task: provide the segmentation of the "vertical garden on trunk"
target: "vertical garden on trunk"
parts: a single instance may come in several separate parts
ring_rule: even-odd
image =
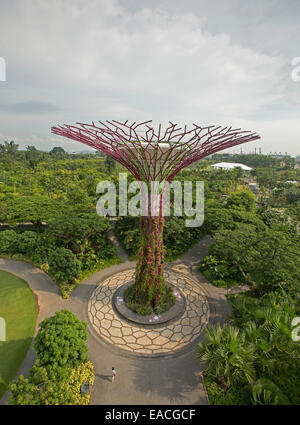
[[[174,298],[172,291],[166,284],[164,278],[163,221],[162,212],[162,185],[170,183],[177,173],[187,166],[213,153],[250,141],[256,140],[260,138],[257,134],[230,127],[217,127],[213,126],[203,127],[193,123],[194,128],[187,130],[186,124],[183,129],[172,123],[163,131],[160,124],[157,130],[149,126],[150,120],[142,123],[129,125],[128,120],[123,123],[113,120],[105,123],[100,121],[100,125],[79,123],[75,125],[67,125],[52,127],[52,133],[83,143],[100,151],[122,164],[140,182],[145,183],[148,190],[148,196],[152,195],[152,182],[158,183],[159,193],[155,195],[159,204],[155,207],[148,202],[148,215],[141,216],[141,242],[134,286],[128,289],[125,295],[128,304],[139,314],[146,314],[166,310],[173,304]],[[145,125],[145,136],[138,135],[138,127]]]

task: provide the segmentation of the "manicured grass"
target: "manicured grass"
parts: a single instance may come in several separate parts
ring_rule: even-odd
[[[23,361],[30,346],[34,332],[37,315],[37,308],[35,296],[25,281],[10,273],[0,270],[0,317],[4,318],[6,323],[6,341],[0,341],[0,400],[7,389],[8,385],[15,377]]]

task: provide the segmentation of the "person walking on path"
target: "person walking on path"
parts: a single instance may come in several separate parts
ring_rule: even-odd
[[[112,382],[114,382],[114,380],[117,375],[117,374],[114,367],[112,367]]]

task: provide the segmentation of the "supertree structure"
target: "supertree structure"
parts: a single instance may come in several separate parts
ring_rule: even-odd
[[[160,189],[158,196],[158,207],[155,212],[151,206],[151,184],[155,181],[161,186],[166,182],[170,183],[179,171],[198,160],[219,151],[260,138],[256,133],[225,127],[208,126],[204,127],[194,124],[192,129],[188,130],[186,124],[183,128],[177,128],[177,124],[170,122],[168,127],[163,131],[160,123],[157,130],[149,125],[152,120],[129,125],[128,120],[123,123],[114,120],[104,123],[100,121],[100,125],[80,123],[52,127],[52,133],[83,143],[108,155],[124,166],[137,180],[145,183],[148,189],[147,211],[140,217],[141,239],[134,288],[134,300],[141,305],[153,307],[162,300],[167,291],[164,275],[164,257],[163,234],[164,220],[162,212],[163,200],[163,194]],[[144,136],[138,135],[140,126],[144,126]]]

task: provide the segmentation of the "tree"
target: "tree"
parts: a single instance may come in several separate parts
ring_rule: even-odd
[[[231,127],[222,128],[213,126],[205,127],[194,124],[194,128],[188,132],[185,125],[184,130],[171,122],[166,131],[161,131],[161,124],[157,130],[148,126],[151,120],[138,124],[134,123],[129,125],[128,120],[123,123],[113,120],[113,122],[107,121],[107,124],[100,122],[101,128],[93,123],[89,124],[77,123],[77,125],[61,125],[52,127],[52,133],[81,142],[106,154],[127,168],[136,179],[144,182],[150,190],[154,180],[160,184],[156,198],[156,208],[152,208],[153,193],[149,193],[144,196],[143,213],[140,220],[141,240],[136,271],[135,281],[131,289],[134,301],[147,309],[154,309],[170,295],[164,276],[164,256],[163,233],[164,226],[163,209],[163,197],[162,188],[166,182],[170,182],[182,169],[204,157],[223,149],[260,138],[257,134],[238,130]],[[146,132],[145,137],[138,135],[137,127],[145,124]]]
[[[0,144],[0,152],[5,153],[6,153],[11,156],[15,156],[18,150],[19,146],[19,145],[14,143],[14,141],[9,141],[11,142],[4,141],[4,145]]]
[[[61,159],[67,156],[69,154],[61,147],[53,147],[50,152],[50,155],[55,156]]]
[[[35,168],[38,163],[43,159],[43,153],[35,148],[35,146],[27,146],[25,156],[26,159],[29,163],[31,168]]]
[[[244,209],[249,212],[252,212],[256,210],[256,198],[254,194],[251,193],[253,192],[243,190],[243,191],[232,192],[228,198],[227,201],[227,206],[230,208]]]
[[[30,222],[39,227],[43,221],[47,222],[51,218],[64,214],[67,210],[66,204],[62,200],[61,198],[51,198],[45,195],[35,194],[36,195],[22,196],[7,196],[4,202],[0,204],[0,222],[7,222],[12,225],[20,223],[26,223]]]
[[[206,339],[196,347],[196,357],[205,361],[206,368],[209,370],[210,375],[220,383],[226,389],[235,382],[252,383],[255,378],[255,352],[254,345],[246,342],[244,333],[240,332],[238,328],[232,326],[226,325],[221,328],[219,324],[215,327],[209,327],[205,329]]]
[[[282,284],[289,284],[300,279],[300,255],[299,242],[284,232],[279,230],[270,229],[266,227],[260,229],[251,224],[237,223],[235,230],[221,230],[215,233],[214,237],[216,242],[209,249],[209,253],[218,259],[227,261],[229,264],[234,265],[244,279],[244,281],[260,293],[264,293],[274,289]]]
[[[60,216],[49,221],[49,225],[47,229],[47,237],[51,240],[58,246],[62,246],[70,250],[75,253],[83,253],[86,247],[86,243],[103,257],[108,256],[112,254],[111,248],[111,244],[108,238],[108,232],[110,228],[109,220],[105,218],[101,217],[94,213],[87,213],[83,214],[70,214],[67,216]]]
[[[13,230],[5,230],[0,232],[0,253],[3,254],[13,254],[15,251],[18,238],[18,234]]]
[[[34,351],[36,355],[36,359],[34,364],[29,373],[28,379],[21,375],[17,381],[10,385],[11,396],[9,402],[10,405],[78,405],[89,404],[90,393],[81,394],[81,385],[87,381],[92,385],[94,381],[94,370],[93,365],[89,362],[87,353],[88,349],[86,345],[87,333],[87,324],[81,321],[71,312],[67,310],[63,310],[58,312],[53,316],[40,323],[40,328],[34,343]]]
[[[38,333],[34,343],[34,351],[37,357],[36,365],[40,367],[45,367],[54,371],[60,368],[73,368],[78,366],[82,363],[88,361],[88,349],[86,345],[87,335],[87,323],[80,320],[70,311],[65,309],[55,313],[52,317],[44,319],[40,324]]]
[[[18,235],[16,243],[16,251],[19,253],[27,255],[30,258],[38,246],[39,242],[39,237],[36,232],[30,231],[24,231]]]
[[[79,213],[85,213],[90,211],[93,206],[87,194],[86,190],[83,189],[77,185],[72,184],[67,187],[66,198],[67,196],[67,201],[70,206],[72,206],[73,211]]]
[[[58,283],[64,283],[66,282],[71,283],[79,275],[80,269],[80,263],[77,259],[75,254],[71,251],[62,247],[63,248],[58,248],[53,251],[50,256],[48,261],[49,265],[49,273],[54,279]]]
[[[256,172],[257,180],[260,186],[263,186],[269,189],[273,189],[276,186],[277,182],[277,178],[274,169],[264,168],[260,168],[256,170]]]
[[[111,157],[107,156],[105,158],[105,164],[106,170],[108,174],[112,174],[116,167],[116,163]]]

